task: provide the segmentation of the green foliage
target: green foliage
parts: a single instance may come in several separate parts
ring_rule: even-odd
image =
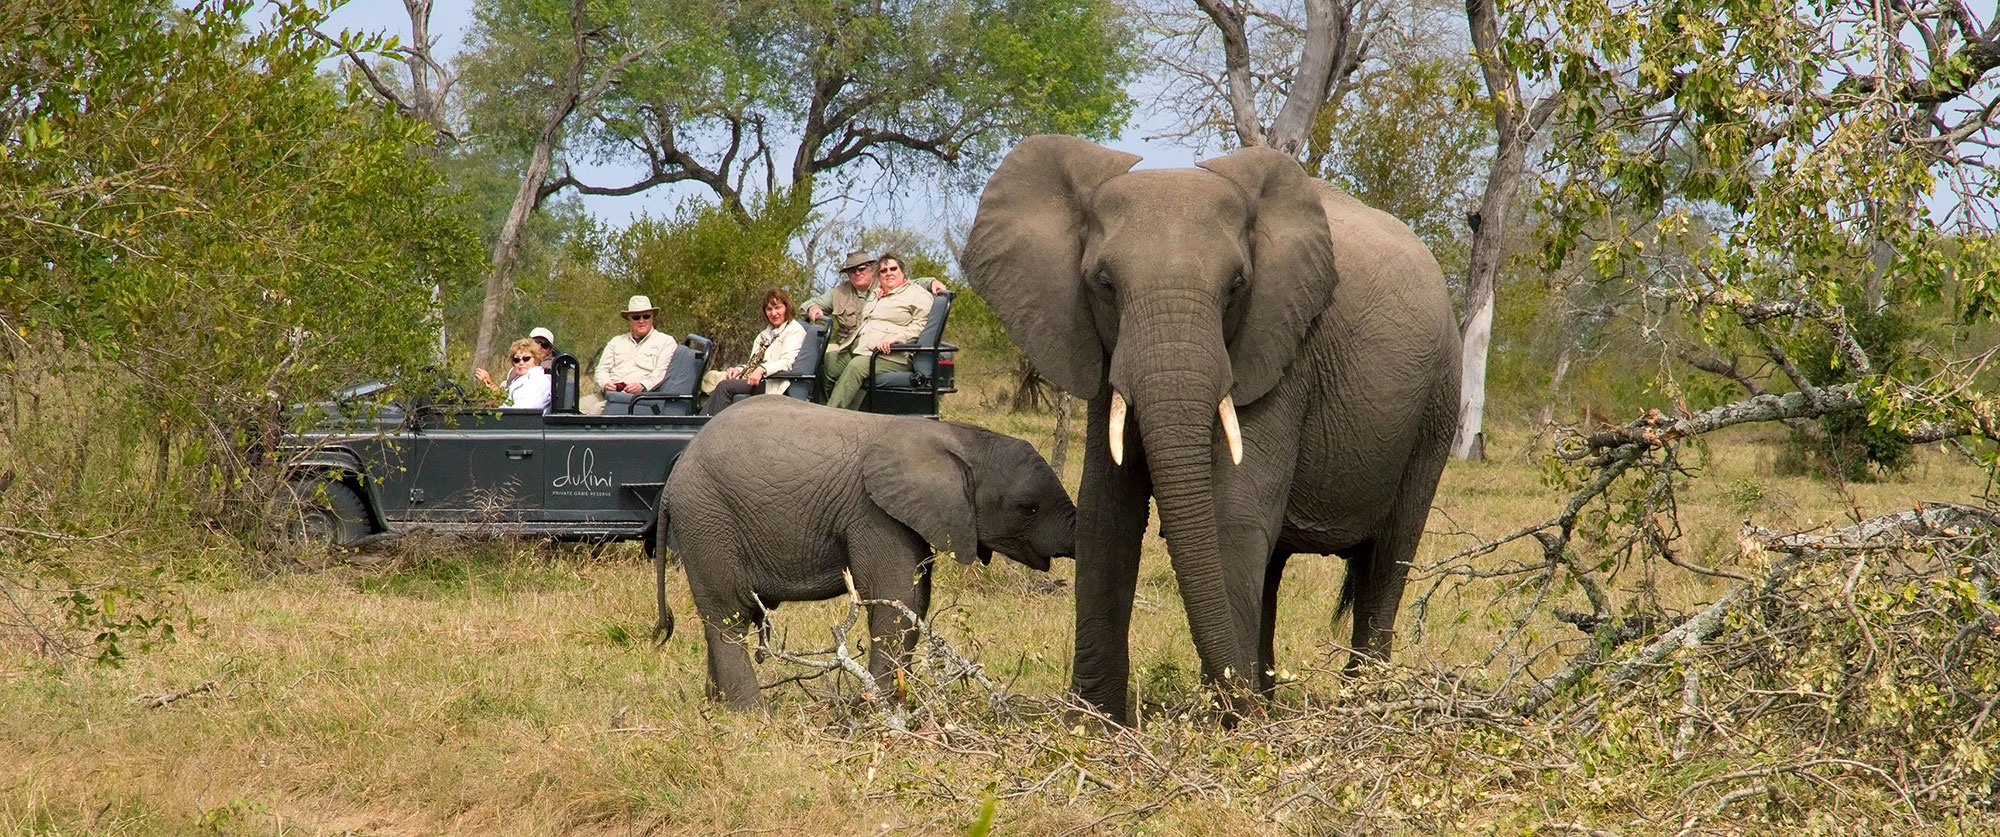
[[[802,191],[779,194],[751,205],[745,218],[719,204],[697,199],[684,200],[671,221],[644,217],[610,237],[607,263],[614,285],[648,295],[660,310],[658,326],[679,339],[692,331],[715,340],[717,356],[730,362],[747,355],[753,338],[765,325],[758,307],[764,290],[773,286],[785,288],[801,308],[811,284],[789,249],[792,236],[811,220],[810,208]]]
[[[630,162],[649,172],[644,185],[694,180],[728,204],[783,183],[810,189],[819,176],[865,162],[900,176],[932,172],[961,176],[967,189],[1016,139],[1033,132],[1062,132],[1109,138],[1124,124],[1133,103],[1121,87],[1137,66],[1133,35],[1108,0],[954,0],[946,3],[778,2],[657,4],[596,0],[586,4],[585,25],[596,25],[603,60],[586,69],[586,86],[620,57],[632,56],[615,85],[566,142],[569,153]],[[545,112],[574,53],[568,38],[570,5],[549,0],[481,0],[465,60],[469,117],[476,131],[518,150],[526,148],[541,127],[532,114]]]
[[[1338,184],[1365,203],[1403,219],[1431,247],[1450,276],[1464,273],[1466,213],[1478,205],[1479,152],[1489,143],[1490,122],[1474,70],[1466,59],[1421,57],[1366,73],[1349,99],[1322,110],[1312,136],[1317,175]]]
[[[1872,479],[1879,474],[1892,474],[1905,469],[1912,460],[1911,446],[1891,424],[1873,421],[1865,413],[1845,412],[1822,417],[1815,432],[1792,430],[1789,454],[1777,460],[1779,473],[1827,473],[1848,481]],[[1877,364],[1892,364],[1907,377],[1922,378],[1924,365],[1911,357],[1910,344],[1918,333],[1913,319],[1895,306],[1872,311],[1859,299],[1846,302],[1854,338]],[[1842,363],[1838,346],[1821,334],[1809,332],[1799,337],[1792,351],[1801,371],[1816,386],[1855,381],[1856,375]]]
[[[222,518],[249,508],[243,456],[269,429],[275,407],[384,370],[421,363],[433,351],[436,326],[430,292],[467,281],[480,260],[476,236],[455,211],[434,166],[410,150],[427,139],[429,129],[389,113],[315,74],[329,49],[308,31],[325,17],[311,2],[283,5],[254,33],[248,0],[179,8],[164,0],[97,3],[35,0],[9,6],[0,42],[0,199],[0,315],[11,383],[1,401],[13,422],[55,419],[63,432],[84,433],[113,481],[34,486],[5,500],[108,524],[145,508],[150,526],[161,512],[191,508]],[[36,454],[86,455],[10,427],[15,466],[36,472],[55,465]],[[66,411],[44,410],[60,392]]]
[[[1558,175],[1545,196],[1549,262],[1579,261],[1691,316],[1689,334],[1728,356],[1747,348],[1783,368],[1787,352],[1864,337],[1880,301],[1927,306],[1952,296],[1965,323],[1991,320],[2000,289],[1991,224],[1995,174],[1948,150],[1959,142],[1990,142],[1991,119],[1966,98],[1995,68],[1968,32],[1951,21],[1906,12],[1876,16],[1867,4],[1842,2],[1780,7],[1757,3],[1648,0],[1634,4],[1535,2],[1512,11],[1507,57],[1532,77],[1561,86],[1561,98],[1547,162]],[[1956,374],[1930,375],[1895,353],[1896,338],[1863,369],[1844,357],[1839,379],[1867,395],[1866,417],[1828,429],[1828,438],[1854,437],[1864,425],[1898,433],[1922,421],[1976,427],[1984,398]],[[1775,389],[1806,385],[1834,364],[1797,359],[1806,383],[1775,375]],[[1688,237],[1670,259],[1657,258],[1662,242]],[[1904,48],[1919,29],[1928,50]],[[1877,443],[1863,456],[1896,456]]]

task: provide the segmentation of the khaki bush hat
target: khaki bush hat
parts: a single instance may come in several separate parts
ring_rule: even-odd
[[[847,255],[845,260],[837,270],[844,273],[850,270],[872,264],[876,261],[875,257],[861,250],[852,250]]]
[[[541,338],[548,341],[552,345],[554,341],[552,332],[545,327],[536,327],[529,332],[529,339],[537,338]]]
[[[651,303],[648,295],[632,295],[629,300],[627,309],[621,313],[625,316],[640,313],[656,313],[658,309]]]

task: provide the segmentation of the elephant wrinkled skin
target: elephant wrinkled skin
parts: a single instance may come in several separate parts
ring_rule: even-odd
[[[758,683],[745,642],[749,628],[762,625],[764,605],[831,598],[847,591],[841,572],[849,569],[862,600],[896,600],[921,617],[928,610],[934,549],[964,563],[989,560],[995,551],[1036,570],[1048,570],[1052,558],[1073,555],[1075,507],[1052,469],[1028,442],[981,429],[923,419],[869,414],[809,404],[779,395],[761,395],[737,404],[708,422],[677,461],[665,485],[659,523],[686,573],[708,645],[709,695],[744,709],[761,705]],[[870,673],[883,684],[903,662],[917,637],[899,610],[870,606]],[[664,550],[655,553],[659,634],[671,636],[673,620],[665,599]]]
[[[1127,171],[1139,158],[1071,137],[1037,136],[1011,151],[986,186],[961,263],[968,278],[1044,376],[1090,404],[1083,482],[1079,492],[1074,692],[1128,723],[1130,617],[1149,496],[1154,499],[1205,677],[1227,698],[1250,686],[1267,694],[1274,684],[1272,639],[1278,590],[1286,560],[1294,553],[1337,554],[1349,560],[1340,609],[1353,609],[1355,659],[1387,656],[1407,575],[1448,451],[1457,409],[1460,344],[1443,278],[1433,257],[1406,225],[1305,174],[1296,161],[1272,149],[1250,148],[1185,169]]]

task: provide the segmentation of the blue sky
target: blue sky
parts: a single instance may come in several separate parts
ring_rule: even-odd
[[[386,32],[408,42],[410,35],[409,18],[400,0],[351,0],[333,12],[325,28],[332,32],[346,30]],[[593,214],[607,223],[621,226],[642,213],[663,216],[670,214],[675,204],[689,192],[658,188],[639,195],[624,197],[585,196],[584,205]],[[1192,150],[1164,142],[1143,140],[1144,134],[1160,132],[1160,125],[1149,122],[1142,103],[1141,112],[1112,146],[1146,157],[1140,168],[1192,165],[1197,158]],[[447,62],[463,47],[465,32],[470,23],[473,0],[435,0],[430,27],[432,36],[438,39],[437,58]],[[970,215],[970,196],[953,198],[950,205],[919,207],[903,206],[898,214],[903,226],[925,226],[908,223],[912,214],[940,218],[960,214]],[[576,168],[580,178],[591,183],[614,184],[638,179],[635,168],[582,164]],[[867,218],[866,209],[849,209],[842,214]]]

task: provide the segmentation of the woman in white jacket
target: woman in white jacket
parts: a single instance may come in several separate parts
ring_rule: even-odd
[[[552,378],[540,364],[546,353],[539,343],[531,339],[515,340],[509,350],[511,370],[505,384],[506,399],[500,406],[504,408],[545,409],[551,400]],[[502,391],[502,385],[492,379],[485,369],[478,369],[474,376],[495,393]]]
[[[714,385],[704,411],[705,415],[716,415],[728,406],[736,396],[753,392],[782,392],[788,381],[767,380],[768,376],[789,371],[797,359],[805,339],[804,326],[794,319],[794,307],[788,293],[780,288],[772,287],[763,295],[762,310],[767,326],[754,341],[751,355],[745,363],[724,370],[722,379]]]

